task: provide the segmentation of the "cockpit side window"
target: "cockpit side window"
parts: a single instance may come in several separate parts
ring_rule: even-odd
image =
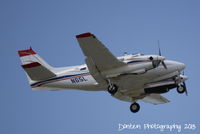
[[[86,70],[86,67],[84,67],[79,70]]]

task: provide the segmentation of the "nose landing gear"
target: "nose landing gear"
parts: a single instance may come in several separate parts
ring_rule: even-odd
[[[177,92],[181,94],[185,92],[186,92],[186,86],[183,84],[181,84],[177,86]]]

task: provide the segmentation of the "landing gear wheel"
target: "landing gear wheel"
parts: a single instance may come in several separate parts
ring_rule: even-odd
[[[186,87],[185,86],[181,84],[181,86],[180,84],[177,88],[177,92],[181,94],[185,92],[186,91]]]
[[[117,92],[118,88],[115,84],[110,84],[108,87],[108,92],[112,95],[113,95]]]
[[[131,112],[135,113],[139,111],[140,109],[140,105],[139,104],[135,102],[136,103],[131,104],[130,108]]]

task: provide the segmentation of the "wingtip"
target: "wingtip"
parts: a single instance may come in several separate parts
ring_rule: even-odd
[[[95,36],[89,32],[85,33],[84,33],[77,35],[76,34],[76,38],[82,38],[86,37]]]

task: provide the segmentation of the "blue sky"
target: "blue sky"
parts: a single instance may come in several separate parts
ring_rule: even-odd
[[[116,0],[105,1],[89,0],[22,0],[16,1],[12,0],[0,0],[0,33],[1,79],[0,102],[0,133],[5,134],[42,134],[46,133],[51,134],[60,134],[95,133],[99,134],[106,133],[120,134],[129,133],[160,133],[160,130],[130,130],[118,131],[118,124],[130,123],[135,124],[155,123],[164,124],[183,124],[196,124],[196,130],[182,130],[182,134],[189,133],[200,133],[199,84],[199,72],[200,64],[198,59],[200,56],[200,37],[200,1],[196,0]],[[50,64],[56,67],[75,65],[84,63],[84,57],[74,36],[84,32],[93,32],[116,56],[120,56],[125,52],[132,53],[157,54],[157,40],[160,40],[163,55],[169,59],[180,61],[185,63],[187,67],[185,73],[189,78],[187,84],[189,96],[181,95],[174,90],[163,95],[172,101],[170,103],[156,106],[139,101],[141,108],[138,114],[134,114],[129,111],[129,103],[120,101],[112,97],[106,92],[88,92],[71,90],[63,91],[32,91],[21,67],[17,51],[21,49],[25,49],[31,47]],[[169,133],[169,131],[165,131],[164,133]],[[170,133],[175,133],[175,130]]]

